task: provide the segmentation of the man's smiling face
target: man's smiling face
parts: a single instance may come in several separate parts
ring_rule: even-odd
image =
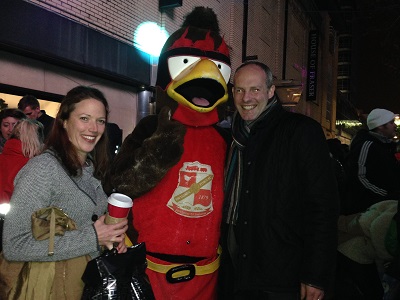
[[[272,85],[269,89],[267,83],[267,77],[263,69],[256,65],[250,64],[239,69],[234,76],[234,86],[232,90],[233,92],[234,101],[236,108],[243,120],[248,121],[255,120],[265,109],[269,100],[274,94],[275,86]]]

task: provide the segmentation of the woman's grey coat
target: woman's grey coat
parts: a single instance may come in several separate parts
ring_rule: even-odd
[[[71,178],[53,154],[48,151],[31,159],[21,170],[17,175],[14,182],[15,188],[10,202],[11,208],[5,219],[3,238],[3,250],[6,259],[12,261],[56,261],[68,259],[89,254],[92,258],[100,255],[97,238],[92,219],[93,215],[101,216],[105,213],[107,206],[107,198],[99,180],[93,177],[93,165],[85,166],[81,176]],[[48,240],[38,241],[33,238],[31,228],[31,216],[34,211],[50,206],[54,206],[62,209],[77,224],[77,230],[67,231],[64,236],[55,236],[54,256],[48,256]]]

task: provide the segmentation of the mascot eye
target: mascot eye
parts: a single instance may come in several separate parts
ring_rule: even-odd
[[[189,67],[200,60],[200,58],[195,56],[174,56],[176,57],[172,57],[168,58],[168,66],[171,78],[174,79],[182,72]]]
[[[231,72],[231,68],[227,64],[220,61],[212,60],[216,65],[221,73],[221,74],[227,84],[230,78]]]

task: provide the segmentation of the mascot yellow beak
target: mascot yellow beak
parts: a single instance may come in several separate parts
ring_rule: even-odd
[[[204,113],[212,111],[215,107],[228,100],[228,92],[227,85],[216,63],[206,58],[202,58],[198,62],[194,63],[183,71],[175,78],[171,81],[167,88],[167,95],[179,103],[192,109],[199,112]]]

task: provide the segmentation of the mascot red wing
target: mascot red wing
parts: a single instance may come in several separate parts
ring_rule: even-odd
[[[153,288],[156,299],[215,299],[219,259],[218,249],[220,233],[220,223],[222,218],[224,167],[227,145],[222,133],[216,124],[219,120],[216,107],[228,99],[227,85],[231,72],[228,47],[219,33],[218,22],[215,14],[210,8],[196,7],[185,19],[182,27],[171,35],[165,44],[160,55],[157,79],[157,107],[163,106],[158,116],[149,116],[141,120],[134,130],[125,140],[115,160],[105,185],[109,192],[113,189],[134,198],[133,212],[133,225],[138,234],[138,242],[146,242],[148,264],[147,273]]]

